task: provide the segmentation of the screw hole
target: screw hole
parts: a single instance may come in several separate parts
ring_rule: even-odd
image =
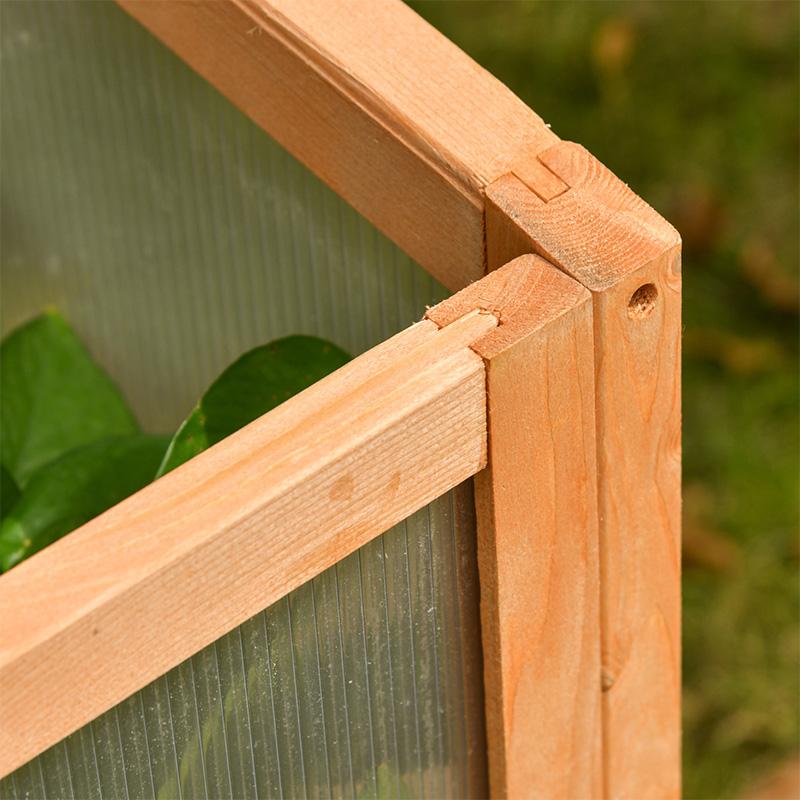
[[[654,309],[658,295],[658,291],[656,287],[653,283],[648,283],[637,289],[630,299],[628,305],[628,316],[634,320],[640,320],[649,316]]]

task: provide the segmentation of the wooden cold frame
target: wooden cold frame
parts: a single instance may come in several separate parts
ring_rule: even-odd
[[[487,383],[509,368],[518,377],[527,375],[515,360],[521,355],[533,370],[557,371],[565,356],[574,359],[577,369],[568,371],[567,391],[550,392],[550,383],[516,379],[518,392],[533,391],[534,442],[522,438],[522,454],[516,462],[497,458],[499,467],[521,468],[520,460],[530,458],[531,497],[521,496],[533,527],[528,547],[534,552],[573,532],[553,561],[562,577],[547,587],[556,596],[571,593],[567,634],[556,637],[584,677],[595,673],[600,659],[591,405],[591,311],[587,291],[539,257],[525,256],[428,311],[427,317],[17,567],[0,580],[0,600],[13,622],[6,630],[0,664],[4,700],[2,762],[6,773],[99,714],[486,465]],[[551,784],[583,794],[597,775],[597,760],[576,758],[584,747],[595,752],[601,741],[592,708],[599,710],[599,686],[583,679],[578,702],[530,734],[561,737],[575,757]],[[538,402],[555,404],[562,419],[583,419],[582,457],[575,471],[569,436],[549,450],[551,414],[539,414]],[[556,687],[534,670],[527,700],[546,700]],[[501,387],[496,398],[512,399],[504,434],[515,439],[514,390]],[[575,548],[584,552],[575,593]],[[552,644],[551,633],[539,626],[538,637]],[[486,502],[503,509],[491,499],[492,481],[484,494]],[[545,479],[554,469],[569,480]],[[481,539],[489,549],[493,531],[485,531]],[[557,675],[564,665],[545,659]],[[24,587],[38,586],[33,601]]]
[[[14,696],[3,691],[2,772],[8,771],[201,647],[425,502],[435,474],[438,494],[481,468],[487,446],[490,466],[476,480],[491,786],[493,796],[672,797],[679,795],[679,239],[671,228],[583,150],[562,142],[515,96],[397,0],[146,0],[117,1],[447,286],[457,291],[523,253],[538,253],[583,285],[590,295],[542,261],[519,261],[410,329],[0,579],[0,602],[14,625],[0,652],[0,681],[14,681]],[[225,505],[234,495],[256,519],[289,508],[289,498],[305,491],[327,491],[326,512],[338,519],[355,489],[342,465],[359,455],[378,467],[389,457],[421,471],[397,484],[364,485],[366,499],[356,525],[302,543],[276,536],[270,558],[286,556],[285,569],[259,580],[212,557],[223,541],[235,541],[256,558],[267,558],[248,536],[248,519]],[[449,465],[433,464],[398,422],[401,395],[413,384],[415,414],[441,421],[445,408],[473,419],[472,433],[443,430],[427,443]],[[122,551],[86,559],[71,542],[114,540],[121,530],[142,558],[133,569]],[[226,598],[218,615],[191,615],[206,594],[190,580],[199,562],[212,571],[214,591]],[[64,691],[80,692],[86,708],[76,715],[60,695],[36,695],[58,658]],[[92,652],[112,652],[116,635],[138,656],[118,670],[101,669]],[[168,532],[181,529],[181,502],[205,506],[204,524],[186,540]],[[337,421],[346,394],[372,425],[366,437]],[[275,469],[274,493],[249,492],[247,478]],[[336,465],[321,451],[297,449],[324,433],[341,458]],[[42,577],[41,602],[22,602],[21,585]],[[437,366],[420,376],[410,353],[419,345]],[[167,532],[160,537],[134,533],[137,517]],[[156,597],[168,613],[137,626]],[[149,580],[163,570],[180,592]],[[390,384],[398,405],[380,401]],[[488,409],[489,445],[480,427]]]

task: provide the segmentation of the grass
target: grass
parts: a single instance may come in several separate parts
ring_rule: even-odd
[[[411,2],[412,7],[513,90],[564,138],[581,142],[678,227],[684,239],[684,785],[688,798],[734,797],[800,747],[800,635],[800,573],[798,569],[798,397],[798,317],[800,94],[800,5],[782,0],[663,2],[552,1],[456,2]]]

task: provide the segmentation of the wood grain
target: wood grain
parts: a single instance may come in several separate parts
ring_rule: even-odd
[[[601,322],[596,333],[598,436],[603,438],[599,454],[599,504],[601,521],[603,600],[603,675],[609,796],[616,798],[680,798],[680,578],[681,574],[680,521],[681,506],[680,433],[680,255],[672,249],[598,296],[594,309]],[[631,319],[627,304],[639,287],[651,282],[660,292],[650,316]]]
[[[481,607],[491,797],[592,798],[602,793],[599,582],[596,490],[592,312],[589,292],[556,268],[535,256],[524,256],[507,265],[428,312],[428,317],[445,326],[469,308],[482,308],[498,316],[500,325],[470,346],[486,361],[489,435],[489,465],[476,479]]]
[[[544,256],[586,286],[593,295],[602,610],[605,794],[611,798],[674,798],[680,796],[680,239],[674,229],[580,146],[562,142],[538,156],[539,168],[526,171],[529,177],[543,166],[570,188],[553,196],[551,178],[537,194],[513,174],[504,176],[487,189],[487,240],[490,266],[530,251]]]
[[[483,468],[486,459],[485,376],[483,360],[466,346],[497,325],[494,315],[474,312],[442,330],[425,320],[381,345],[0,577],[0,605],[3,609],[3,632],[0,644],[0,773],[11,771],[410,514]]]
[[[399,0],[217,0],[213,3],[178,0],[118,0],[119,4],[450,289],[455,291],[484,275],[483,188],[514,166],[558,141],[540,118],[506,88]]]
[[[524,252],[542,255],[592,292],[592,310],[539,264],[504,279],[533,304],[519,303],[503,288],[471,325],[500,325],[484,342],[492,431],[491,467],[479,477],[480,540],[492,789],[497,796],[534,793],[534,771],[549,796],[596,795],[597,775],[591,737],[592,696],[585,674],[591,662],[592,555],[589,396],[596,401],[596,443],[602,586],[605,792],[610,797],[674,797],[680,793],[679,419],[680,243],[675,231],[582,148],[558,140],[531,110],[398,0],[117,0],[123,7],[447,286],[455,291]],[[389,524],[389,510],[406,501],[412,465],[418,484],[436,486],[439,473],[409,441],[398,399],[382,385],[361,418],[367,440],[352,428],[347,390],[328,381],[325,415],[301,399],[186,470],[176,472],[81,531],[95,549],[89,557],[58,543],[59,567],[42,554],[0,579],[0,601],[16,597],[0,663],[5,690],[0,748],[3,768],[64,735],[234,625],[262,606]],[[450,401],[477,408],[476,362],[463,363],[462,347],[432,369],[408,370],[401,379],[424,399],[419,436],[447,462],[447,475],[477,462],[456,426],[431,425],[456,412]],[[347,499],[358,524],[343,527],[332,542],[310,544],[318,514],[305,491],[324,492],[331,510]],[[376,506],[352,508],[357,479],[347,471],[355,456],[389,484],[377,489]],[[309,522],[298,541],[258,536],[265,517]],[[177,599],[196,582],[222,593],[219,602],[194,608]],[[406,356],[389,351],[380,381],[398,378],[396,359],[419,366],[417,346],[395,343]],[[376,441],[388,442],[404,468],[397,476],[382,473]],[[18,580],[42,580],[44,599],[22,603]],[[160,652],[149,619],[157,613],[161,630],[180,632]],[[235,581],[223,567],[231,551],[247,556]],[[41,695],[29,680],[48,680],[60,693]],[[540,735],[553,748],[534,754],[529,744]],[[418,326],[407,338],[434,336],[431,326]],[[593,346],[594,384],[589,392],[587,357]],[[298,455],[289,445],[301,432],[306,437]],[[82,675],[98,691],[78,692]],[[336,429],[336,441],[325,439],[319,426]],[[133,661],[120,663],[123,644]]]

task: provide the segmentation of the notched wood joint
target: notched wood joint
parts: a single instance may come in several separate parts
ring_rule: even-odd
[[[526,252],[539,254],[593,291],[603,291],[680,244],[680,238],[674,228],[581,146],[568,142],[560,142],[538,154],[536,159],[523,159],[508,172],[485,188],[486,214],[487,261],[490,269]]]
[[[531,333],[589,300],[590,294],[586,289],[541,257],[529,254],[517,258],[448,299],[427,311],[426,318],[443,328],[470,314],[491,314],[498,320],[498,326],[471,344],[471,349],[483,357],[488,358],[522,340]]]
[[[527,160],[514,166],[512,173],[540,199],[546,203],[560,196],[569,190],[570,186],[565,182],[551,169],[538,158]]]

